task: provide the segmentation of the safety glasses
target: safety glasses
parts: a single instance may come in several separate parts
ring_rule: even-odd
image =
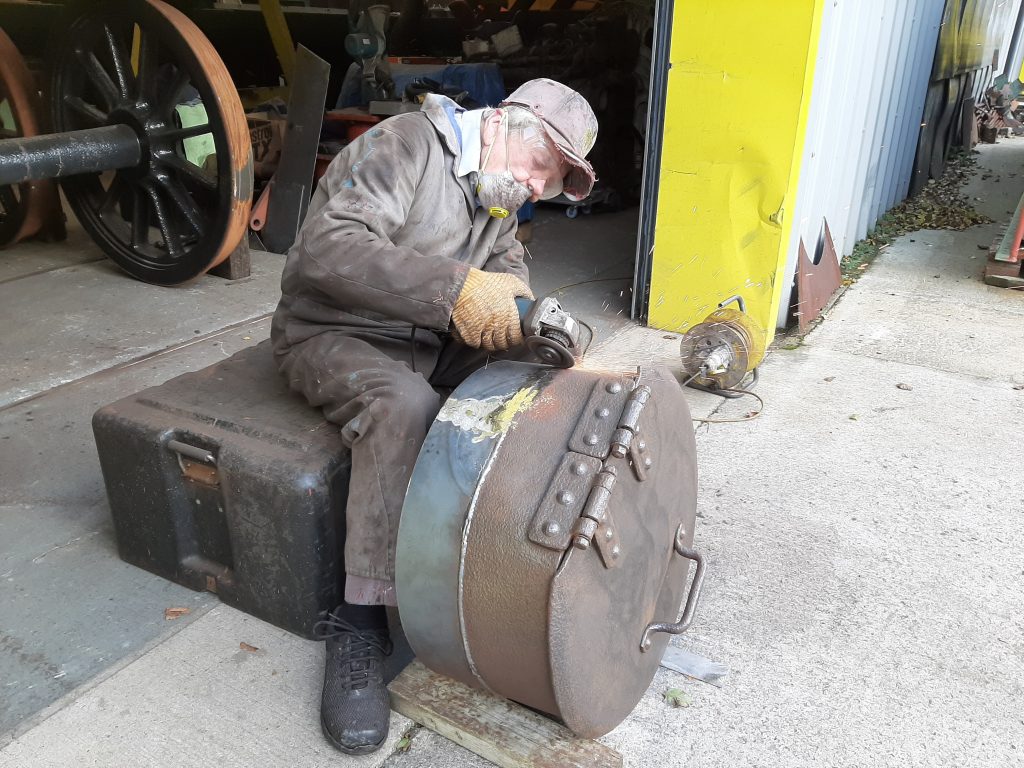
[[[526,170],[531,180],[543,181],[543,189],[539,197],[544,200],[552,199],[562,193],[564,178],[569,173],[569,165],[558,148],[554,144],[541,125],[509,128],[507,144],[509,157],[509,165]]]

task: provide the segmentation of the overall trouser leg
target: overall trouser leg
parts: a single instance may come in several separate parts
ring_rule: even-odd
[[[342,438],[351,451],[351,474],[346,512],[345,569],[349,575],[390,582],[394,579],[394,554],[401,509],[410,476],[429,427],[440,408],[441,400],[422,373],[414,372],[410,366],[409,342],[381,337],[370,341],[340,333],[323,333],[296,346],[280,359],[280,367],[292,389],[302,394],[311,405],[322,409],[326,418],[340,427]],[[421,360],[432,370],[437,352],[428,348],[420,350]]]
[[[327,419],[340,427],[342,438],[351,451],[351,471],[346,513],[345,567],[346,575],[345,598],[348,603],[396,605],[393,589],[395,549],[402,505],[420,448],[443,400],[434,387],[450,390],[491,359],[519,359],[528,354],[524,347],[494,356],[422,330],[413,356],[410,340],[365,334],[326,332],[292,347],[278,362],[291,387],[314,406],[322,409]]]

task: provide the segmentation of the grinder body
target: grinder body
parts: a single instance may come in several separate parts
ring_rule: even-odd
[[[521,297],[516,300],[526,345],[541,362],[556,368],[569,368],[575,366],[575,358],[580,354],[579,339],[579,324],[564,310],[556,299],[551,296],[536,300]]]

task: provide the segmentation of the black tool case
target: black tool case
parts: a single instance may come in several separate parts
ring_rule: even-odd
[[[192,589],[216,592],[223,602],[304,637],[311,637],[314,623],[342,600],[344,509],[351,463],[337,428],[287,388],[275,366],[268,341],[195,373],[188,373],[100,409],[93,417],[94,433],[115,527],[119,554],[126,561]]]

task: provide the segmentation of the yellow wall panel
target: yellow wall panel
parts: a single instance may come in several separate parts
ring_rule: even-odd
[[[759,0],[675,0],[674,19],[649,312],[650,325],[679,332],[703,320],[723,300],[734,294],[742,295],[755,322],[772,337],[781,289],[774,277],[784,269],[790,224],[785,212],[793,209],[805,131],[823,0],[784,0],[769,3]]]

